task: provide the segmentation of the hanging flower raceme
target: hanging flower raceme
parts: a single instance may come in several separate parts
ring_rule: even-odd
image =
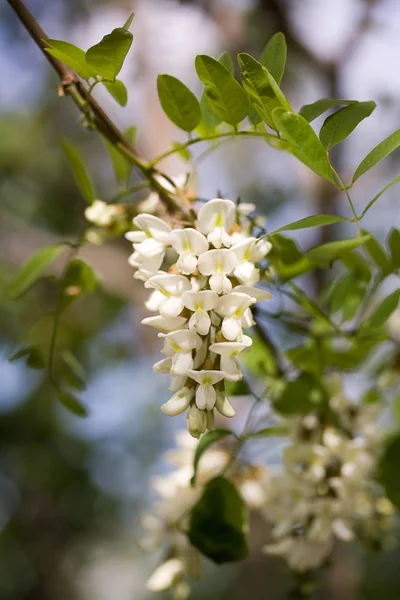
[[[207,429],[213,428],[215,409],[228,418],[235,414],[225,391],[225,381],[237,381],[243,378],[238,355],[252,344],[252,339],[243,332],[254,324],[251,308],[256,302],[270,298],[270,293],[254,285],[261,279],[257,263],[263,260],[272,247],[268,241],[250,236],[252,226],[243,220],[243,215],[231,200],[215,199],[208,202],[199,210],[195,227],[173,229],[161,219],[149,214],[140,214],[132,221],[137,229],[126,234],[127,239],[133,242],[134,251],[129,260],[130,264],[137,269],[134,277],[143,280],[145,287],[152,290],[145,308],[159,315],[144,318],[143,323],[158,329],[164,341],[163,353],[166,357],[154,365],[154,370],[160,373],[169,373],[171,378],[170,390],[174,394],[162,407],[163,412],[172,416],[187,411],[187,426],[192,435],[197,438]],[[169,248],[175,253],[175,260],[166,271],[161,270]]]

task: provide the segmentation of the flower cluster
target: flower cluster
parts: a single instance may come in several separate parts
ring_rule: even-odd
[[[162,407],[163,412],[172,416],[186,411],[189,432],[197,438],[207,429],[213,429],[214,408],[227,417],[234,416],[234,411],[225,393],[225,380],[238,381],[243,377],[237,356],[251,344],[253,340],[242,331],[254,325],[251,307],[257,301],[270,298],[270,293],[255,286],[261,276],[256,264],[263,260],[271,248],[270,242],[252,237],[241,222],[240,213],[231,200],[215,199],[203,205],[199,211],[195,227],[173,229],[164,221],[150,214],[140,214],[132,220],[137,229],[125,235],[133,244],[134,251],[129,260],[130,264],[137,269],[134,277],[141,280],[152,292],[146,304],[147,309],[159,314],[143,319],[143,323],[160,330],[159,336],[164,340],[163,354],[165,358],[154,365],[154,371],[171,374],[170,390],[174,394]],[[175,253],[175,260],[167,271],[160,270],[165,260],[171,257],[171,248]]]
[[[191,511],[202,495],[204,487],[210,480],[224,472],[231,459],[228,450],[214,445],[203,454],[198,465],[195,487],[190,484],[193,473],[193,464],[196,442],[185,430],[177,433],[177,449],[166,453],[166,461],[175,469],[166,475],[153,477],[152,486],[159,499],[152,512],[144,515],[141,521],[146,533],[140,544],[147,550],[163,548],[165,558],[150,576],[147,583],[148,589],[155,592],[171,589],[176,600],[185,600],[190,594],[189,580],[199,578],[201,569],[201,554],[190,543],[184,532],[187,528]],[[265,482],[260,478],[258,470],[247,466],[242,468],[238,463],[229,475],[235,482],[242,496],[249,506],[259,508],[265,501]]]
[[[273,527],[272,532],[274,542],[264,547],[265,552],[283,556],[292,568],[300,572],[322,566],[332,550],[334,538],[350,542],[356,535],[373,544],[386,542],[390,539],[382,535],[393,527],[394,508],[374,478],[383,433],[374,420],[383,407],[379,405],[356,405],[347,400],[339,388],[330,400],[331,422],[316,412],[291,419],[291,442],[284,452],[284,472],[272,477],[269,486],[269,496],[263,512]]]

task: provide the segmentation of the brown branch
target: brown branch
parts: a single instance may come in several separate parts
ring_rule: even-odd
[[[149,180],[151,187],[159,193],[161,199],[172,214],[178,211],[187,212],[185,208],[179,205],[176,199],[169,194],[158,181],[156,177],[157,171],[152,167],[138,154],[133,146],[92,96],[88,93],[88,89],[76,73],[60,61],[50,55],[46,50],[46,42],[47,36],[32,14],[21,0],[7,0],[22,24],[29,33],[50,64],[59,75],[63,92],[71,97],[81,112],[86,115],[90,114],[93,126],[115,146],[123,155],[127,157],[144,176]]]

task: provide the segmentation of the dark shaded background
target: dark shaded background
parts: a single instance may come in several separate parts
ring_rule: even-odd
[[[145,578],[158,559],[140,551],[137,517],[149,498],[149,475],[164,468],[159,458],[163,450],[171,446],[174,429],[184,427],[183,419],[165,420],[158,408],[168,395],[163,380],[150,371],[159,343],[141,326],[143,293],[126,262],[130,246],[123,240],[84,250],[83,256],[102,277],[102,290],[71,307],[63,317],[58,344],[70,347],[88,371],[89,387],[81,396],[91,415],[83,421],[69,415],[58,403],[43,376],[18,363],[7,363],[7,355],[28,336],[47,341],[56,294],[54,282],[45,279],[17,303],[9,300],[5,289],[21,263],[37,248],[56,240],[76,238],[85,227],[83,212],[85,205],[70,175],[58,141],[64,135],[79,146],[92,171],[99,197],[108,200],[116,191],[112,170],[100,138],[77,125],[77,112],[69,100],[56,97],[57,79],[5,2],[0,3],[0,547],[0,598],[6,600],[138,600],[146,597]],[[98,94],[120,126],[137,125],[139,149],[147,157],[158,155],[182,135],[161,114],[154,85],[159,72],[173,73],[199,93],[193,63],[194,54],[247,51],[257,56],[270,36],[278,29],[286,34],[290,54],[283,86],[295,107],[325,96],[378,101],[374,115],[336,152],[335,161],[346,180],[369,149],[400,125],[400,6],[397,0],[252,0],[169,1],[31,0],[28,5],[50,37],[69,40],[86,48],[122,22],[135,9],[134,46],[121,74],[131,94],[125,110]],[[256,202],[260,211],[267,214],[272,227],[318,212],[347,214],[346,201],[289,157],[277,153],[258,140],[230,142],[198,165],[199,196],[212,197],[221,189],[225,196]],[[265,535],[256,520],[251,536],[253,551],[244,563],[234,567],[210,568],[195,590],[196,599],[286,599],[292,582],[282,562],[259,554]],[[336,566],[328,571],[319,599],[395,599],[400,598],[399,553],[365,557],[357,547],[338,548]],[[400,224],[399,191],[394,187],[369,214],[365,224],[381,240],[391,226]],[[364,205],[398,170],[399,156],[397,152],[356,185],[356,206]],[[302,247],[329,240],[330,227],[318,233],[297,235]],[[174,157],[163,165],[170,175],[180,173],[186,166]],[[309,285],[319,290],[323,284],[321,272]]]

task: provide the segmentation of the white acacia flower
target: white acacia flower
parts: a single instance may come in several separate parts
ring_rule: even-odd
[[[202,433],[206,430],[207,426],[207,415],[205,411],[198,409],[196,405],[192,404],[188,411],[187,416],[187,424],[189,433],[195,438],[199,438]]]
[[[225,417],[229,418],[233,417],[236,413],[224,391],[225,390],[216,390],[216,402],[215,407],[221,415],[225,416]]]
[[[167,317],[175,317],[179,315],[184,307],[182,299],[182,292],[191,289],[190,281],[186,278],[180,275],[166,273],[162,275],[155,275],[145,282],[145,287],[149,288],[153,288],[162,294],[164,298],[157,307],[162,316]]]
[[[231,341],[235,341],[242,332],[242,325],[248,326],[248,318],[246,312],[255,301],[255,299],[245,294],[233,292],[230,294],[225,296],[221,296],[216,311],[223,316],[222,329],[222,333],[227,340]],[[245,318],[245,323],[242,322]]]
[[[251,297],[256,301],[254,302],[259,302],[265,300],[270,300],[272,297],[271,293],[261,288],[257,287],[253,287],[249,285],[238,285],[233,288],[234,293],[241,293],[246,294]]]
[[[184,574],[184,565],[182,560],[177,558],[171,558],[158,566],[147,581],[147,589],[153,592],[157,592],[164,591],[172,587],[181,579]]]
[[[169,240],[171,232],[171,227],[161,219],[153,215],[145,213],[141,213],[133,219],[133,223],[140,231],[130,231],[125,234],[126,239],[134,243],[138,243],[142,242],[147,238],[153,238],[155,240],[164,244],[169,244]]]
[[[203,234],[192,228],[186,228],[184,229],[176,229],[172,231],[171,238],[171,244],[175,251],[179,254],[179,258],[176,264],[179,271],[184,274],[191,274],[197,269],[197,257],[208,250],[209,245]]]
[[[232,284],[227,275],[231,274],[237,263],[236,255],[227,249],[218,249],[214,250],[210,250],[202,254],[198,260],[198,268],[201,274],[206,276],[210,276],[209,283],[211,290],[219,294],[223,293],[228,294],[232,289]]]
[[[177,330],[178,329],[183,329],[187,319],[183,317],[169,317],[167,318],[160,315],[149,317],[142,319],[141,323],[152,327],[165,333]]]
[[[240,202],[237,206],[236,209],[239,215],[242,216],[247,216],[256,210],[256,205],[253,203],[244,203]]]
[[[162,359],[154,364],[153,367],[153,371],[154,371],[161,374],[169,374],[172,366],[172,359],[171,357],[167,357],[163,359]]]
[[[228,247],[232,244],[228,233],[235,219],[235,205],[231,200],[213,199],[208,202],[201,207],[198,214],[198,228],[200,232],[207,235],[207,239],[215,248],[219,248],[223,245]]]
[[[165,341],[165,345],[162,352],[168,356],[172,356],[172,360],[171,373],[174,375],[185,375],[193,366],[192,350],[200,348],[202,340],[195,332],[187,329],[184,329],[165,334],[161,333],[160,332],[159,337],[163,337]]]
[[[247,344],[236,342],[221,342],[210,345],[210,350],[215,353],[221,355],[221,362],[220,367],[227,375],[227,379],[234,381],[242,380],[242,373],[240,365],[236,358],[243,350],[247,348]]]
[[[243,241],[232,246],[230,251],[234,252],[238,260],[238,263],[234,271],[234,275],[242,284],[255,284],[259,279],[259,270],[255,267],[255,263],[263,259],[272,248],[272,244],[265,240],[257,240],[257,238],[249,237]]]
[[[205,335],[209,332],[211,321],[208,311],[212,310],[216,307],[218,300],[218,295],[214,292],[210,290],[203,290],[198,292],[190,291],[185,291],[182,295],[182,299],[184,306],[195,313],[189,318],[189,329],[193,329],[201,335]]]
[[[115,217],[121,214],[121,207],[112,204],[108,204],[103,201],[97,199],[89,206],[85,209],[84,214],[87,220],[92,223],[96,225],[105,227],[111,225]]]
[[[214,385],[226,377],[224,372],[216,370],[198,370],[200,371],[189,370],[187,375],[200,384],[199,385],[196,391],[196,405],[201,410],[207,410],[211,411],[214,407],[216,402],[216,392]]]
[[[193,397],[194,393],[194,389],[192,388],[184,387],[176,393],[165,403],[161,406],[161,410],[166,414],[170,416],[175,416],[180,414],[186,410],[189,406]]]
[[[177,392],[183,388],[186,384],[187,380],[187,376],[186,374],[182,375],[175,375],[171,372],[170,385],[168,389],[168,390],[173,393]],[[172,366],[172,357],[171,360],[171,365],[170,369]]]

